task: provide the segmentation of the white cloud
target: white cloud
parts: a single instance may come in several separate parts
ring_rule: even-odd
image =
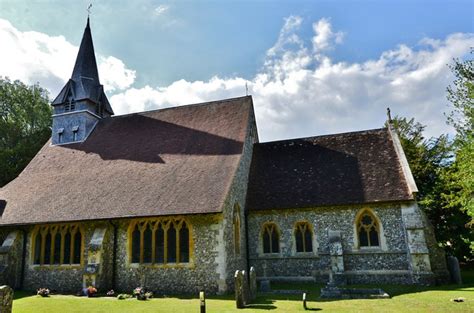
[[[53,37],[39,32],[22,32],[18,30],[6,20],[0,18],[0,41],[2,44],[0,51],[0,76],[7,76],[11,79],[18,79],[29,84],[38,83],[50,91],[50,96],[54,98],[58,93],[66,81],[71,75],[75,60],[78,51],[78,47],[70,43],[62,36]],[[105,85],[105,89],[109,91],[118,91],[128,87],[134,82],[135,76],[135,71],[126,68],[123,62],[115,57],[98,55],[97,58],[101,81]]]
[[[98,58],[101,78],[109,93],[109,99],[116,113],[121,114],[245,95],[245,83],[253,97],[260,137],[263,141],[382,127],[385,120],[386,107],[390,107],[393,115],[413,117],[427,126],[428,135],[438,135],[451,129],[446,126],[443,112],[449,111],[445,95],[446,87],[453,79],[447,64],[451,62],[452,58],[465,56],[474,44],[474,34],[452,34],[443,39],[423,38],[415,48],[403,44],[383,53],[377,58],[358,63],[334,62],[329,53],[342,39],[342,33],[333,29],[328,19],[323,19],[314,23],[311,46],[307,46],[299,34],[302,23],[301,17],[291,16],[286,19],[275,45],[268,50],[262,69],[252,79],[214,77],[207,81],[193,81],[179,80],[162,87],[147,86],[140,88],[134,86],[135,72],[127,68],[122,61],[111,56]],[[0,20],[0,41],[2,45],[0,52],[0,75],[7,75],[31,83],[38,81],[55,95],[70,75],[78,48],[61,37],[52,37],[34,32],[20,32],[4,20]]]
[[[334,44],[339,44],[343,42],[344,32],[333,32],[329,19],[325,18],[321,18],[317,23],[313,23],[313,30],[315,34],[313,38],[312,37],[313,48],[316,52],[320,52],[332,48]]]
[[[164,5],[160,5],[154,9],[154,14],[157,16],[159,16],[163,14],[167,11],[168,11],[169,7],[170,6]]]
[[[467,54],[474,41],[474,34],[452,34],[443,40],[425,38],[420,41],[417,50],[404,44],[385,52],[379,58],[359,63],[333,62],[327,52],[342,40],[343,33],[333,31],[328,19],[323,19],[313,24],[314,35],[311,48],[306,47],[298,34],[303,20],[295,15],[286,19],[276,43],[269,49],[262,70],[247,82],[254,101],[261,140],[269,140],[382,127],[386,117],[386,108],[390,107],[394,115],[413,117],[428,126],[426,134],[430,136],[452,131],[445,123],[443,112],[449,111],[444,91],[453,78],[446,64],[450,63],[453,57],[460,57]],[[246,80],[238,77],[226,79],[215,77],[206,82],[189,82],[182,80],[173,83],[166,87],[135,89],[113,96],[111,103],[122,113],[244,95]],[[145,94],[147,100],[137,100]]]

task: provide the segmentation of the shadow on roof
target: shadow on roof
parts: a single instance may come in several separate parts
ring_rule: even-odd
[[[346,203],[364,203],[366,199],[362,176],[358,159],[350,154],[328,148],[310,141],[299,140],[297,144],[262,144],[254,147],[254,155],[250,177],[250,185],[248,197],[248,205],[254,210],[263,209],[305,207]]]
[[[110,118],[102,120],[87,140],[82,143],[65,145],[60,147],[98,154],[104,160],[115,160],[119,159],[150,163],[165,163],[160,155],[222,155],[236,155],[242,153],[243,142],[168,122],[138,114],[123,117]]]

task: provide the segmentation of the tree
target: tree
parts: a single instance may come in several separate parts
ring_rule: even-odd
[[[28,86],[18,81],[11,82],[8,78],[4,79],[0,77],[0,188],[17,176],[26,166],[50,137],[51,133],[51,111],[46,90],[36,85],[32,86]]]
[[[474,232],[474,138],[474,60],[470,59],[463,61],[455,59],[453,64],[449,66],[455,77],[453,84],[447,87],[447,98],[453,106],[453,110],[448,117],[448,124],[450,124],[456,129],[456,136],[454,141],[455,155],[456,156],[452,174],[453,179],[459,184],[461,188],[458,193],[454,194],[451,199],[453,205],[459,205],[471,218],[469,222],[466,226]],[[470,240],[471,251],[474,251],[474,240]],[[471,56],[474,52],[471,49]]]
[[[458,199],[458,194],[462,191],[462,187],[454,174],[457,170],[453,152],[453,145],[445,134],[435,138],[425,139],[423,133],[425,126],[410,119],[396,117],[393,121],[393,125],[398,133],[408,161],[419,190],[417,194],[417,200],[421,208],[427,215],[434,227],[438,242],[444,247],[446,251],[462,260],[470,259],[472,255],[468,244],[474,239],[474,235],[466,225],[469,221],[469,216],[462,209],[461,203],[452,199]]]

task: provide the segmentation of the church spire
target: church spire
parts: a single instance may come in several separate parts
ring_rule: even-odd
[[[85,141],[97,123],[100,119],[109,117],[114,114],[106,95],[104,91],[104,87],[100,83],[90,26],[90,19],[88,17],[74,67],[71,77],[51,104],[54,107],[52,140],[53,144],[64,144]]]
[[[87,22],[77,56],[75,64],[72,75],[72,80],[78,80],[84,77],[93,80],[98,84],[100,84],[97,66],[94,49],[90,27],[90,21],[88,16]]]

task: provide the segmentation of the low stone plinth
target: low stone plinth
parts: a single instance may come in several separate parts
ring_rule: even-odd
[[[335,286],[329,285],[321,289],[321,293],[320,298],[325,299],[378,299],[391,298],[386,292],[381,289],[373,289],[351,288],[342,288]]]

